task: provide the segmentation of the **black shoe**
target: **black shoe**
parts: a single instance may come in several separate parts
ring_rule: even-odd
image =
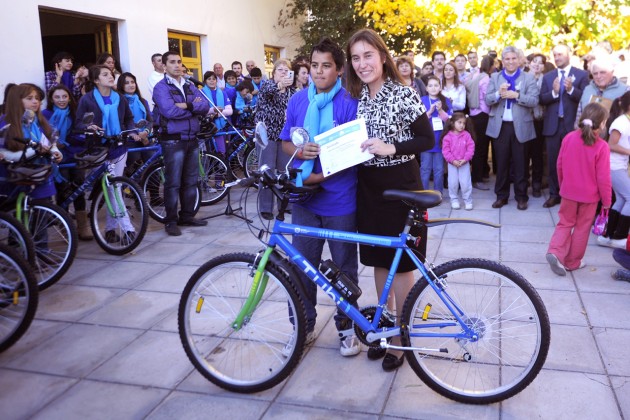
[[[181,236],[182,232],[181,231],[178,227],[176,223],[172,222],[165,224],[165,232],[170,236]]]
[[[120,237],[112,230],[109,230],[105,232],[105,239],[107,243],[115,243],[120,241]]]
[[[193,226],[198,227],[203,226],[207,226],[208,222],[205,220],[194,218],[190,218],[192,219],[182,220],[178,220],[177,225],[180,226]]]
[[[481,182],[474,182],[473,184],[472,182],[472,187],[476,189],[482,190],[484,191],[489,190],[489,188],[485,183]]]
[[[369,360],[376,360],[380,359],[384,357],[386,353],[386,349],[379,347],[370,347],[367,352],[367,356]]]
[[[274,218],[273,213],[267,212],[261,212],[260,214],[263,219],[268,220],[273,220]]]
[[[528,207],[528,205],[526,200],[518,200],[517,209],[520,210],[526,210]]]
[[[402,365],[404,361],[404,354],[399,357],[401,358],[398,358],[389,352],[388,354],[386,354],[383,360],[382,365],[383,370],[387,372],[392,371],[396,369]]]
[[[504,206],[508,203],[508,199],[507,198],[505,199],[498,199],[492,204],[492,208],[500,208]]]
[[[544,208],[550,208],[558,204],[560,204],[561,200],[560,197],[549,197],[545,202],[543,205]]]

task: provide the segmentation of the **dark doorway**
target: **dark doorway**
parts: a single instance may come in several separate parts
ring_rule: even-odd
[[[117,66],[119,61],[118,46],[117,25],[115,21],[77,14],[69,11],[39,8],[39,13],[42,38],[43,58],[46,71],[51,70],[51,59],[57,52],[66,51],[72,54],[75,58],[75,70],[78,64],[94,64],[97,55],[103,52],[109,52],[116,58]]]

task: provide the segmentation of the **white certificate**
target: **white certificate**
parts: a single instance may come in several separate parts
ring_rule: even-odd
[[[319,156],[322,167],[322,172],[324,176],[329,176],[336,173],[366,161],[372,159],[373,155],[366,150],[361,152],[361,143],[368,139],[368,135],[364,119],[358,119],[333,128],[314,137],[315,142],[320,145],[320,154]]]

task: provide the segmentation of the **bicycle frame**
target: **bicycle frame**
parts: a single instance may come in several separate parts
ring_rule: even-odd
[[[398,237],[381,236],[310,227],[275,221],[267,247],[256,269],[256,274],[249,297],[233,324],[234,329],[240,328],[241,322],[253,312],[266,284],[266,280],[263,276],[266,263],[276,246],[286,253],[290,261],[333,300],[339,309],[345,313],[359,328],[367,333],[368,340],[373,341],[399,335],[402,327],[386,328],[378,328],[379,321],[386,306],[388,296],[396,274],[396,270],[404,252],[410,257],[422,275],[456,319],[452,322],[426,323],[430,307],[425,310],[422,323],[412,326],[416,329],[438,328],[461,326],[462,333],[425,333],[417,332],[408,334],[414,337],[433,337],[456,338],[474,341],[478,339],[477,334],[463,321],[464,312],[446,292],[444,281],[434,280],[422,262],[407,245],[410,226],[406,226],[402,234]],[[345,300],[321,272],[308,261],[283,235],[293,235],[313,238],[347,242],[396,249],[395,256],[389,271],[383,291],[380,297],[374,318],[371,322],[354,306]],[[414,215],[410,212],[410,218]]]

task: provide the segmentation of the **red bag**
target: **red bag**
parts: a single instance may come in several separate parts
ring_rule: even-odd
[[[606,209],[602,208],[598,216],[596,217],[594,225],[592,231],[592,233],[599,236],[603,234],[606,230],[607,223],[608,219],[608,209]]]

